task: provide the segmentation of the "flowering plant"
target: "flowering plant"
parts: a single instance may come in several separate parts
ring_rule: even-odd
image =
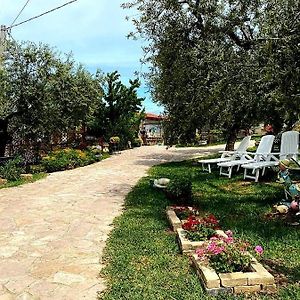
[[[184,220],[191,216],[192,215],[199,215],[199,211],[195,208],[190,206],[178,206],[174,205],[173,208],[176,214],[180,220]]]
[[[109,139],[110,143],[114,144],[118,144],[120,142],[120,138],[117,136],[112,136],[111,138],[110,136],[110,141]]]
[[[210,266],[220,273],[237,272],[246,271],[249,267],[252,259],[251,250],[249,243],[236,239],[234,239],[231,231],[226,231],[227,238],[220,236],[215,236],[211,237],[209,241],[202,246],[197,249],[196,253],[199,258],[204,261],[208,261]],[[263,248],[260,246],[256,246],[252,252],[258,255],[263,255]]]
[[[217,234],[215,230],[219,229],[219,222],[214,215],[210,215],[202,218],[196,218],[196,216],[192,215],[189,216],[187,220],[182,226],[182,227],[185,231],[185,237],[192,241],[196,241],[200,240],[207,239]]]

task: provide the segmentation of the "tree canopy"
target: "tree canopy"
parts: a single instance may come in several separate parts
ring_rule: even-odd
[[[299,70],[297,57],[299,32],[295,30],[299,27],[299,3],[295,1],[234,0],[212,1],[188,0],[140,0],[123,4],[124,8],[138,10],[138,15],[132,19],[137,31],[129,35],[145,39],[148,43],[145,49],[145,62],[150,63],[150,70],[147,76],[154,100],[164,105],[169,118],[169,123],[176,135],[189,139],[195,132],[195,128],[209,127],[222,129],[226,134],[228,148],[232,147],[238,129],[246,129],[260,121],[277,121],[278,126],[292,123],[299,112],[298,94],[299,82],[298,78],[288,80],[292,70]],[[288,38],[289,44],[285,43]]]

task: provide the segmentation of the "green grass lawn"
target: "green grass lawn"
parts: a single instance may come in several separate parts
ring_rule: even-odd
[[[245,299],[247,296],[220,295],[216,298],[205,294],[193,269],[188,258],[179,253],[175,234],[171,232],[165,215],[165,207],[170,204],[162,192],[152,188],[149,183],[151,179],[161,177],[171,177],[175,175],[192,176],[194,199],[195,203],[201,210],[215,214],[220,220],[220,224],[224,230],[231,229],[239,237],[246,239],[253,245],[261,244],[265,249],[264,262],[268,262],[279,286],[279,294],[271,295],[261,295],[248,296],[247,299],[288,299],[293,300],[300,299],[300,227],[289,227],[279,220],[267,218],[265,214],[270,211],[273,204],[282,199],[283,195],[283,190],[281,186],[270,181],[265,183],[243,182],[241,176],[230,179],[220,177],[216,174],[209,174],[202,172],[200,167],[190,161],[185,162],[166,164],[154,167],[150,170],[149,177],[143,178],[127,197],[123,215],[116,219],[114,223],[115,227],[108,241],[105,255],[107,266],[103,272],[103,276],[107,279],[108,289],[104,294],[100,295],[100,299],[148,299],[180,300],[207,299]]]

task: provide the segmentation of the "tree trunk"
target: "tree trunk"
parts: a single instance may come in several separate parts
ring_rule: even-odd
[[[9,140],[9,136],[7,131],[8,127],[8,120],[6,119],[0,119],[0,157],[3,157],[5,154],[5,149],[7,144]]]
[[[234,150],[234,145],[236,141],[237,137],[238,129],[236,126],[233,126],[227,130],[228,134],[227,137],[225,150],[227,151],[231,151]]]

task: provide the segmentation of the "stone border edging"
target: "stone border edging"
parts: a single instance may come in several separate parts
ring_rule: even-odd
[[[197,248],[202,246],[207,240],[199,241],[192,241],[188,240],[185,236],[185,230],[181,228],[178,228],[177,231],[177,236],[179,245],[182,253],[185,254],[192,254]],[[216,230],[217,235],[225,238],[229,238],[228,237],[222,230]]]
[[[172,206],[168,206],[166,209],[166,211],[167,217],[169,221],[173,231],[176,232],[177,230],[178,229],[182,228],[182,224],[180,219],[177,216],[173,207]]]
[[[222,273],[218,274],[215,270],[201,263],[201,261],[196,254],[192,254],[192,261],[195,267],[199,278],[207,293],[215,295],[221,292],[228,292],[237,294],[240,293],[251,293],[263,291],[274,292],[276,291],[276,287],[274,278],[257,260],[253,259],[250,272],[244,272]]]

